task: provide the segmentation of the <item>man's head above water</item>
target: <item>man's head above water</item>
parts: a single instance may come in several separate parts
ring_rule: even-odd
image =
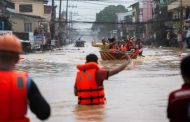
[[[93,54],[90,54],[86,56],[86,63],[93,62],[98,63],[98,59],[97,55]]]

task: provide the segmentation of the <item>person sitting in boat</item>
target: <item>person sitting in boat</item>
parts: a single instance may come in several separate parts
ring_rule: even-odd
[[[127,42],[123,41],[120,47],[120,50],[123,51],[128,51],[128,47]]]
[[[138,38],[136,44],[137,42],[137,48],[139,51],[139,55],[142,56],[144,55],[142,55],[143,49],[141,39]]]
[[[113,43],[116,42],[116,38],[114,37],[112,38],[108,38],[109,43]]]
[[[118,43],[119,42],[114,41],[116,42],[112,42],[114,43],[110,44],[109,49],[111,51],[115,51],[120,50]]]

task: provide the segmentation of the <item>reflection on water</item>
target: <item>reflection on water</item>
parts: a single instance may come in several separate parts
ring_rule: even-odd
[[[90,121],[95,122],[104,122],[105,118],[106,120],[105,106],[103,105],[94,105],[90,106],[82,105],[76,105],[75,108],[74,113],[76,120],[78,120],[80,122],[86,122]]]
[[[48,122],[60,122],[64,121],[71,122],[118,122],[167,122],[166,113],[167,99],[169,92],[177,88],[181,85],[182,81],[179,70],[179,63],[182,57],[173,49],[155,49],[145,48],[143,54],[146,57],[140,57],[132,61],[132,63],[122,72],[114,76],[109,78],[109,81],[105,81],[105,90],[107,101],[107,105],[95,106],[83,106],[77,105],[77,99],[73,94],[77,64],[85,62],[85,56],[90,53],[98,54],[100,66],[106,69],[112,69],[120,65],[125,60],[109,61],[105,61],[101,60],[98,48],[94,48],[89,45],[83,48],[76,48],[71,45],[62,49],[51,52],[23,55],[24,59],[17,65],[17,69],[28,71],[32,75],[46,99],[49,101],[52,108],[52,115]],[[32,122],[39,122],[30,112],[29,115],[32,119]]]
[[[37,77],[42,77],[44,76],[53,74],[56,75],[60,73],[63,73],[67,75],[68,77],[73,75],[74,74],[70,74],[74,72],[73,68],[75,67],[72,65],[70,65],[66,63],[59,63],[43,62],[39,62],[41,61],[36,62],[32,61],[34,62],[28,61],[24,61],[21,63],[17,64],[16,69],[23,70],[21,71],[26,71],[30,73],[35,75]]]

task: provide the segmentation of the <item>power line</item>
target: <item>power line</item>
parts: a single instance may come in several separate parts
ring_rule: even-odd
[[[110,3],[110,2],[102,2],[102,1],[96,1],[96,2],[92,1],[90,2],[90,0],[84,0],[84,1],[77,1],[76,0],[74,1],[74,0],[71,0],[72,2],[83,2],[84,3],[94,4],[94,5],[103,5],[104,6],[107,5],[107,6],[111,4],[114,4],[114,3]],[[123,2],[122,3],[117,2],[118,4],[123,4]],[[55,1],[60,1],[60,0],[55,0]],[[97,2],[101,2],[101,3],[97,3]],[[66,1],[66,0],[63,0],[63,1]],[[134,1],[131,1],[131,2],[134,2]],[[106,4],[103,3],[106,3]],[[117,4],[115,3],[115,4]]]
[[[80,8],[80,9],[88,9],[89,10],[89,9],[93,9],[89,7],[89,8]],[[100,8],[98,9],[96,8],[96,10],[103,10]],[[94,10],[94,9],[93,10]]]
[[[71,21],[73,22],[68,21],[67,23],[79,23],[94,24],[113,24],[111,25],[116,24],[122,24],[126,25],[124,24],[132,25],[137,24],[135,25],[145,24],[149,24],[163,22],[173,22],[171,21],[176,22],[180,20],[177,19],[173,20],[175,19],[169,20],[164,19],[162,20],[153,20],[145,22],[112,22],[100,21],[98,22],[94,21],[96,22],[92,21]]]

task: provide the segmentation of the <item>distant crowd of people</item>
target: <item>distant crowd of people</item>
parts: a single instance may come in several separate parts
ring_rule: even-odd
[[[137,53],[142,56],[143,48],[142,44],[141,39],[138,39],[135,41],[134,37],[130,37],[132,38],[121,40],[123,41],[118,41],[114,38],[102,39],[102,44],[103,44],[101,48],[102,50],[109,49],[111,51],[131,51]]]

